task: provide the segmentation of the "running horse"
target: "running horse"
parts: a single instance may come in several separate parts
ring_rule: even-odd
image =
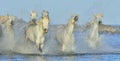
[[[103,14],[97,14],[95,15],[94,16],[92,20],[91,20],[89,24],[90,24],[90,32],[88,38],[89,47],[93,49],[96,49],[98,47],[100,38],[99,33],[99,24],[103,23],[101,22],[102,20]]]
[[[71,16],[71,17],[68,21],[67,25],[65,25],[61,27],[58,28],[56,32],[56,37],[55,37],[57,41],[58,41],[61,46],[62,52],[71,53],[69,52],[74,52],[75,48],[74,46],[75,42],[74,41],[74,37],[73,33],[76,22],[77,23],[79,16],[80,15],[75,15]]]
[[[50,22],[49,15],[48,11],[45,11],[45,9],[42,13],[42,14],[41,18],[37,21],[36,20],[36,24],[30,25],[28,25],[25,31],[25,40],[29,40],[35,43],[36,43],[37,48],[40,50],[41,53],[43,50],[44,43],[45,37],[44,35],[46,35],[44,34],[48,32],[49,22]]]

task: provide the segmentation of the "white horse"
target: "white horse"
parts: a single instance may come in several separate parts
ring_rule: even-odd
[[[9,15],[4,15],[6,16],[0,16],[0,24],[2,24],[6,22],[9,18],[8,19]]]
[[[8,20],[8,15],[4,16],[0,16],[0,35],[1,37],[3,35],[2,28],[1,24],[2,25],[4,23]]]
[[[13,27],[15,18],[14,16],[9,16],[9,15],[5,17],[8,19],[4,20],[3,21],[2,23],[1,21],[2,31],[3,29],[3,34],[6,38],[6,35],[8,39],[9,37],[9,40],[14,40],[14,31]]]
[[[63,26],[64,27],[59,27],[57,30],[56,35],[55,39],[56,37],[56,39],[62,47],[62,52],[73,52],[75,50],[74,43],[74,34],[73,36],[74,27],[76,23],[78,20],[79,16],[77,15],[75,15],[71,17],[68,22],[67,25]]]
[[[32,25],[28,25],[27,29],[26,27],[25,36],[25,40],[29,40],[28,39],[31,41],[35,42],[37,47],[38,47],[41,52],[42,52],[42,51],[44,44],[44,38],[45,38],[44,34],[48,32],[48,28],[50,20],[49,17],[49,13],[47,11],[43,11],[42,14],[42,18],[41,16],[40,20],[37,21],[36,24]]]
[[[99,17],[98,23],[99,25],[102,24],[102,20],[101,20],[103,16],[103,15],[104,14],[100,13],[96,15],[95,15],[93,19],[95,19],[95,16]],[[90,23],[89,21],[86,25],[85,23],[83,30],[87,30],[93,26],[92,24],[92,20]]]
[[[10,27],[14,25],[15,16],[7,15],[5,16],[0,16],[0,23],[1,27],[3,25],[5,28],[12,28]],[[9,30],[10,29],[8,29],[8,30]]]
[[[31,19],[29,23],[29,25],[34,24],[36,24],[36,20],[38,20],[36,18],[38,17],[38,13],[35,11],[31,11],[30,15],[30,19]]]
[[[101,22],[103,15],[102,14],[99,14],[95,15],[93,19],[90,23],[90,33],[88,38],[89,46],[93,49],[94,49],[98,46],[100,37],[99,36],[99,25]]]

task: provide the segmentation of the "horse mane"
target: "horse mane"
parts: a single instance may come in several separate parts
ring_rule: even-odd
[[[8,19],[8,16],[0,16],[0,23],[1,21],[0,25],[1,24],[5,23]]]
[[[42,15],[41,17],[37,22],[37,24],[42,25],[42,22],[44,18]],[[50,20],[49,17],[50,16],[47,16],[48,20]],[[46,17],[45,16],[45,18],[46,18]]]
[[[8,16],[0,16],[0,20],[2,20],[5,19],[3,20],[7,19]]]
[[[36,23],[39,25],[42,25],[42,21],[43,21],[41,17]]]
[[[65,27],[63,28],[65,29],[69,32],[72,33],[74,30],[74,25],[72,24],[71,23],[72,20],[74,20],[72,17],[73,17],[73,15],[68,21]]]

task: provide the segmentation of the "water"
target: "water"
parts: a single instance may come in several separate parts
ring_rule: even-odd
[[[119,61],[120,59],[120,55],[114,55],[108,54],[110,55],[91,55],[77,56],[61,56],[63,57],[59,56],[55,57],[56,56],[25,56],[17,55],[13,56],[9,55],[4,55],[0,56],[0,61]]]
[[[19,37],[15,37],[15,40],[12,40],[12,41],[7,38],[4,39],[6,40],[1,41],[0,39],[0,53],[3,53],[4,50],[4,53],[12,51],[25,54],[25,55],[19,54],[15,54],[9,53],[11,54],[6,54],[0,55],[0,61],[120,61],[120,41],[119,37],[120,39],[120,34],[101,33],[100,34],[100,38],[101,38],[99,46],[94,50],[89,47],[87,39],[89,32],[90,31],[86,31],[74,32],[75,40],[76,52],[75,50],[76,54],[77,55],[69,55],[65,56],[67,55],[61,56],[47,56],[31,55],[27,55],[27,54],[39,54],[40,53],[38,49],[36,48],[35,44],[28,41],[24,41],[24,31],[25,27],[24,29],[26,23],[22,22],[16,22],[15,25],[16,29],[15,27],[16,36],[20,36]],[[55,40],[55,36],[53,31],[56,31],[53,28],[51,29],[52,31],[45,35],[47,36],[46,39],[44,49],[44,51],[47,55],[48,53],[51,54],[59,54],[60,52],[60,47]],[[91,54],[85,54],[86,53],[93,53]],[[82,53],[85,55],[83,55],[79,54]],[[8,50],[9,50],[10,48],[10,51],[5,51]],[[100,53],[101,54],[96,54],[96,53]],[[24,25],[23,27],[21,26]],[[106,53],[104,54],[101,53]],[[111,53],[113,54],[110,54]]]
[[[120,55],[118,54],[107,54],[93,55],[95,54],[91,55],[77,55],[63,56],[45,56],[31,55],[14,55],[8,54],[10,55],[0,55],[0,61],[120,61]],[[98,50],[94,50],[97,51],[98,53],[101,52],[105,51],[110,52],[114,52],[119,53],[120,49],[119,51],[120,47],[119,48],[120,44],[120,38],[119,40],[120,34],[112,34],[104,33],[106,34],[101,34],[99,35],[103,38],[104,36],[104,40],[102,40],[102,43],[104,44],[100,44],[104,46],[100,46],[99,45]],[[95,52],[93,51],[86,46],[84,46],[88,44],[86,44],[84,45],[85,42],[81,40],[84,40],[85,38],[84,36],[87,34],[82,32],[81,33],[79,32],[75,32],[75,37],[76,35],[75,39],[77,39],[76,43],[79,43],[75,46],[77,46],[77,51],[75,52],[84,52],[82,53],[87,52]],[[80,36],[82,37],[79,37]],[[82,39],[79,39],[80,38]],[[108,49],[105,49],[106,48]],[[112,51],[109,51],[110,50]]]

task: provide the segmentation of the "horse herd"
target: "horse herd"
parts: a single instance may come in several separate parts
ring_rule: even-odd
[[[35,11],[31,11],[30,16],[30,20],[26,27],[24,34],[25,36],[25,41],[31,41],[35,43],[37,48],[39,49],[42,54],[45,38],[45,32],[46,34],[49,30],[49,26],[50,22],[49,12],[44,10],[43,10],[41,14],[42,15],[40,19],[37,20],[38,13]],[[79,15],[77,14],[74,15],[72,15],[69,19],[67,24],[62,26],[60,26],[58,27],[56,32],[55,34],[55,38],[57,41],[61,45],[61,49],[64,53],[64,51],[67,52],[73,52],[75,49],[74,43],[75,44],[74,34],[73,34],[75,26],[79,19]],[[86,27],[92,27],[92,31],[90,33],[88,43],[89,41],[89,47],[92,47],[90,48],[95,49],[99,44],[99,35],[98,30],[99,32],[98,28],[100,23],[101,25],[102,21],[103,14],[97,14],[95,15],[94,15],[93,19],[88,23],[87,23]],[[6,30],[6,32],[10,33],[14,33],[13,31],[12,32],[10,31],[13,30],[12,26],[13,28],[15,17],[13,16],[7,15],[5,16],[0,16],[0,26],[3,26]],[[94,36],[95,35],[97,36]]]

